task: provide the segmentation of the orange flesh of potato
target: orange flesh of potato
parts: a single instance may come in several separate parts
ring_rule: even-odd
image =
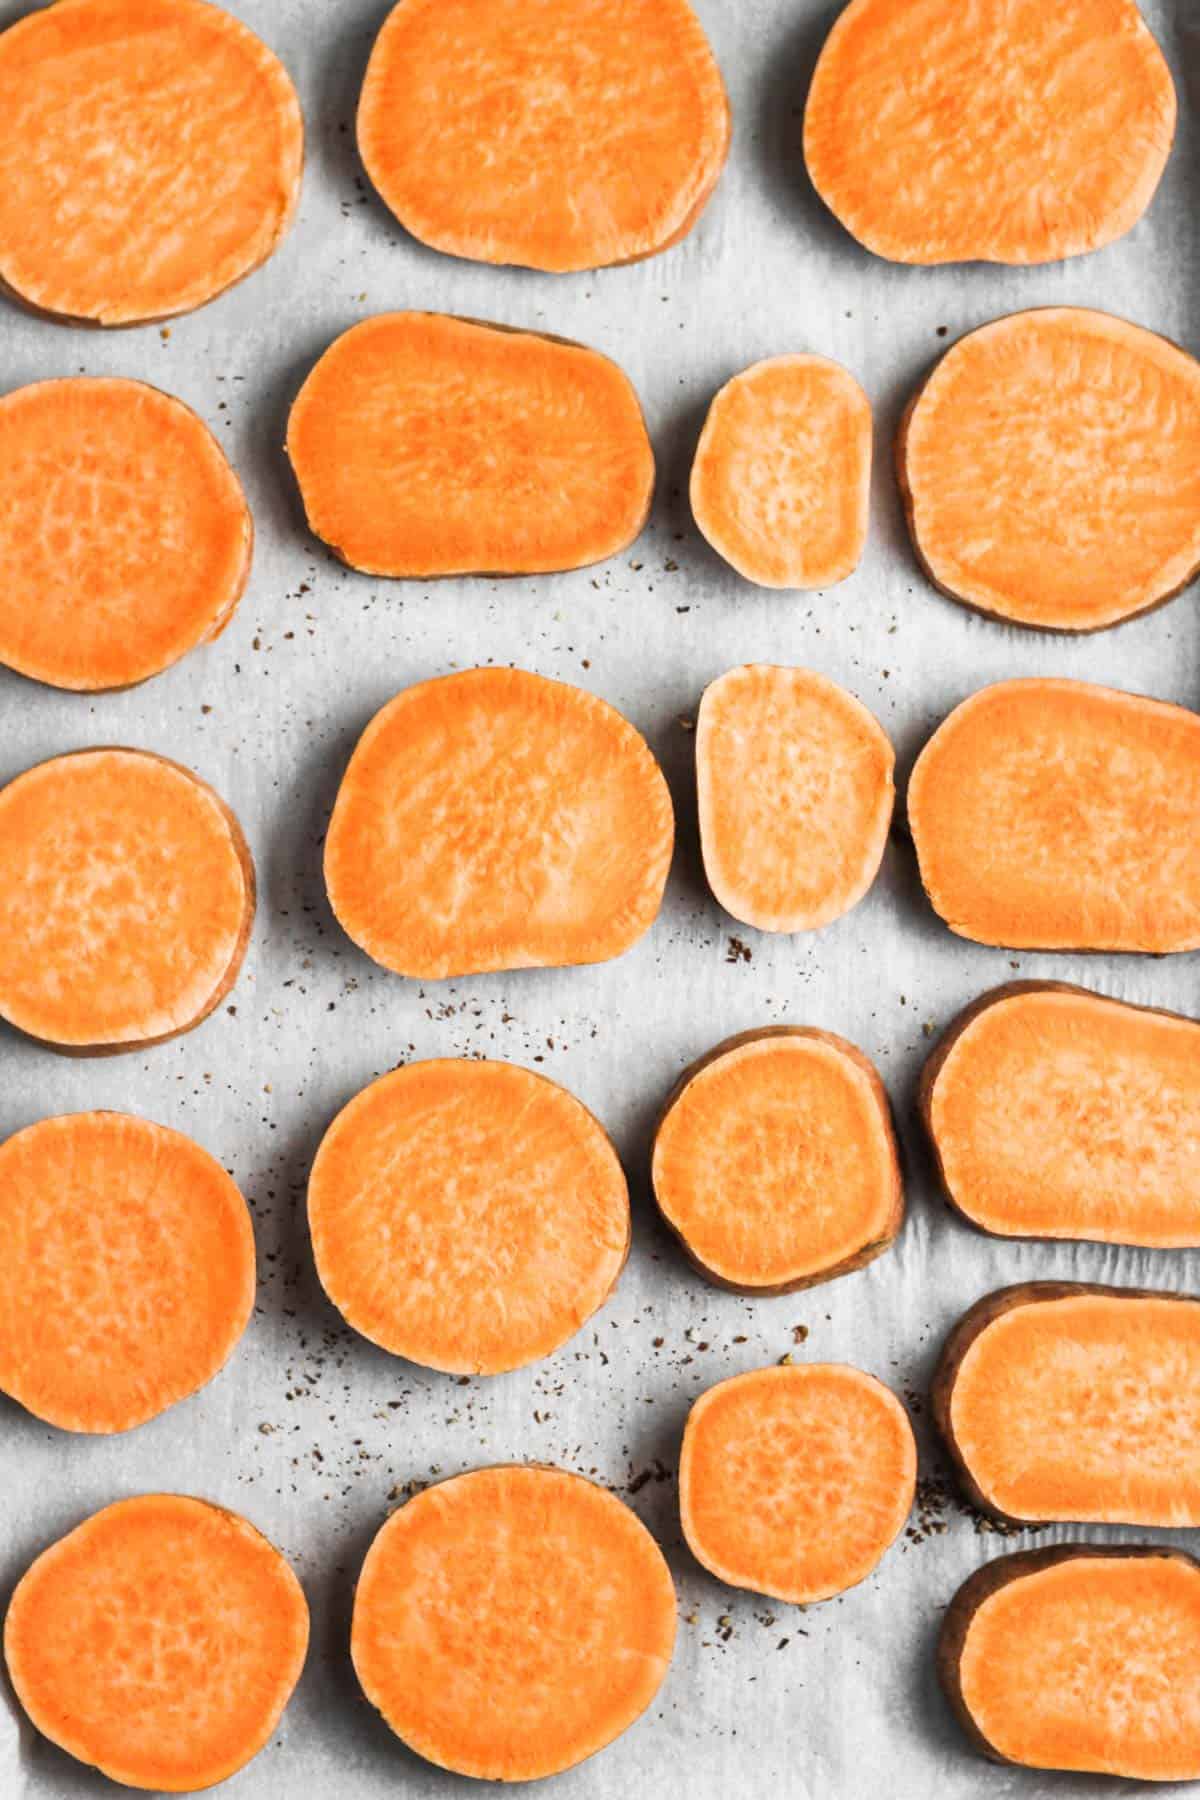
[[[876,1567],[904,1524],[914,1500],[917,1460],[915,1443],[906,1412],[891,1392],[873,1377],[847,1365],[813,1364],[759,1369],[721,1382],[697,1399],[687,1419],[680,1464],[680,1504],[684,1536],[697,1559],[723,1582],[801,1605],[827,1599],[862,1581]]]
[[[282,64],[244,24],[207,0],[59,0],[29,13],[0,36],[0,283],[36,311],[98,325],[126,325],[170,316],[197,308],[265,262],[283,237],[298,201],[303,155],[303,123],[296,94]]]
[[[927,743],[915,764],[908,792],[908,815],[924,888],[933,907],[954,932],[981,943],[1016,948],[1172,952],[1200,947],[1200,717],[1181,707],[1077,681],[1030,679],[999,683],[973,695],[952,712]]]
[[[130,686],[160,672],[224,628],[244,590],[250,566],[253,525],[240,484],[215,438],[191,408],[143,383],[124,379],[74,377],[28,385],[0,399],[0,662],[30,677],[67,690],[101,690]]]
[[[531,574],[573,569],[603,560],[631,544],[646,522],[654,485],[654,460],[635,390],[615,363],[594,350],[541,335],[437,314],[402,311],[367,319],[338,338],[309,374],[290,413],[286,443],[311,529],[351,567],[378,575],[428,578],[468,574]]]
[[[828,1032],[780,1026],[728,1039],[684,1074],[665,1110],[654,1139],[651,1176],[657,1205],[698,1268],[717,1284],[752,1293],[793,1291],[859,1268],[891,1245],[903,1220],[903,1193],[887,1095],[872,1064],[854,1046]]]
[[[695,522],[712,547],[746,579],[769,588],[818,589],[837,583],[853,572],[861,557],[867,533],[872,446],[872,418],[868,399],[853,375],[836,363],[815,355],[786,355],[759,362],[733,378],[715,396],[699,441],[691,475],[690,496]]]
[[[250,853],[233,813],[205,782],[173,762],[146,751],[115,748],[71,753],[37,765],[0,789],[0,860],[6,872],[0,891],[0,1016],[25,1033],[66,1051],[100,1052],[141,1047],[189,1030],[211,1012],[232,986],[244,954],[254,912],[254,871]]]
[[[618,1158],[600,1124],[565,1088],[525,1070],[499,1062],[448,1059],[409,1064],[370,1084],[339,1113],[318,1150],[310,1178],[308,1211],[318,1273],[329,1297],[356,1330],[395,1354],[449,1373],[496,1374],[547,1356],[564,1343],[609,1296],[623,1267],[629,1243],[629,1196]]]
[[[0,1144],[0,1282],[0,1388],[40,1418],[63,1429],[95,1433],[121,1432],[154,1417],[216,1376],[238,1343],[252,1312],[255,1290],[255,1239],[247,1206],[233,1181],[210,1155],[186,1136],[140,1118],[116,1113],[95,1112],[44,1119]]]
[[[894,807],[894,751],[874,716],[847,691],[811,670],[749,664],[728,672],[705,689],[695,729],[700,833],[707,881],[719,903],[737,920],[767,931],[787,932],[815,930],[849,911],[866,893],[879,871]]]
[[[1200,570],[1200,363],[1160,336],[1105,313],[1077,308],[1049,308],[1007,316],[966,335],[943,356],[910,405],[897,442],[897,465],[914,545],[929,578],[947,594],[985,613],[1034,627],[1076,632],[1100,629],[1151,609],[1177,593]]]
[[[848,230],[867,248],[898,263],[925,264],[976,260],[1037,265],[1093,250],[1127,233],[1150,204],[1174,136],[1176,100],[1168,67],[1132,0],[1086,0],[1086,4],[1048,6],[1036,0],[851,0],[831,30],[813,76],[804,120],[804,156],[815,189]]]
[[[676,1602],[670,1572],[653,1538],[630,1510],[606,1490],[558,1469],[508,1466],[482,1469],[429,1487],[392,1514],[367,1553],[355,1599],[350,1651],[363,1691],[392,1729],[420,1756],[445,1768],[482,1779],[522,1782],[566,1770],[614,1740],[650,1706],[666,1674],[675,1640]]]
[[[303,1666],[308,1640],[308,1609],[299,1583],[283,1556],[242,1517],[204,1502],[175,1494],[152,1494],[118,1502],[93,1515],[38,1557],[17,1586],[5,1621],[4,1650],[14,1690],[38,1730],[68,1753],[128,1787],[191,1793],[225,1780],[264,1747],[275,1730]]]
[[[602,0],[400,0],[386,21],[371,55],[359,107],[356,133],[365,168],[388,206],[415,237],[439,250],[475,260],[561,272],[639,260],[669,247],[690,232],[716,184],[730,145],[730,116],[722,80],[702,28],[687,0],[630,0],[616,8]]]
[[[492,970],[596,962],[620,955],[644,935],[659,911],[673,846],[673,812],[666,783],[644,739],[615,709],[585,691],[520,670],[485,667],[419,684],[402,692],[378,713],[359,741],[339,790],[326,840],[325,875],[332,909],[351,938],[375,960],[402,974],[427,979]]]

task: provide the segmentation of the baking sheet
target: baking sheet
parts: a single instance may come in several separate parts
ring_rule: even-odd
[[[1050,1531],[1007,1544],[958,1508],[928,1436],[922,1398],[939,1341],[956,1315],[991,1286],[1041,1275],[1200,1288],[1197,1254],[988,1243],[942,1209],[914,1121],[914,1083],[933,1030],[983,989],[1017,974],[1079,981],[1132,1001],[1197,1012],[1197,959],[1009,955],[956,940],[923,903],[910,849],[895,836],[874,891],[850,916],[812,937],[762,937],[725,918],[705,890],[696,840],[689,724],[706,681],[750,659],[811,664],[848,686],[873,708],[899,746],[902,773],[943,713],[985,681],[1042,673],[1097,679],[1194,706],[1200,687],[1196,591],[1138,622],[1080,641],[1023,633],[977,618],[935,594],[913,565],[890,472],[889,441],[904,400],[945,339],[1027,304],[1095,303],[1199,348],[1196,101],[1200,78],[1200,0],[1153,0],[1144,9],[1174,69],[1182,107],[1177,146],[1151,213],[1129,237],[1097,255],[1040,270],[894,268],[859,249],[821,208],[804,176],[798,141],[808,74],[836,9],[810,0],[697,0],[730,88],[736,131],[730,166],[696,232],[667,255],[633,267],[558,278],[454,262],[408,240],[367,186],[354,152],[353,107],[384,0],[236,0],[234,10],[276,47],[298,83],[309,127],[309,161],[297,225],[267,268],[192,318],[103,336],[0,310],[2,385],[76,371],[136,375],[181,395],[215,427],[246,483],[259,530],[253,576],[237,617],[219,643],[135,692],[93,698],[59,694],[0,672],[0,781],[49,755],[96,742],[126,742],[178,756],[215,784],[239,812],[258,861],[262,898],[248,960],[227,1007],[187,1038],[142,1054],[75,1063],[0,1031],[0,1135],[52,1112],[97,1106],[131,1109],[192,1133],[235,1172],[255,1211],[261,1274],[258,1309],[235,1361],[205,1392],[128,1437],[94,1441],[55,1432],[0,1401],[0,1605],[35,1552],[98,1506],[164,1485],[238,1507],[292,1557],[314,1610],[311,1657],[275,1742],[227,1787],[242,1800],[466,1796],[478,1788],[419,1763],[393,1739],[360,1697],[346,1653],[352,1584],[367,1544],[406,1484],[496,1459],[551,1460],[611,1482],[664,1542],[679,1587],[681,1626],[673,1671],[652,1711],[613,1748],[545,1788],[557,1800],[686,1793],[694,1800],[915,1800],[1101,1792],[1100,1783],[999,1769],[969,1754],[937,1694],[930,1657],[943,1603],[981,1560],[1023,1542],[1135,1533]],[[320,839],[348,752],[374,710],[406,683],[489,660],[514,663],[594,689],[636,721],[662,760],[676,800],[680,843],[661,920],[637,949],[610,965],[417,985],[378,971],[335,926],[320,881]],[[661,469],[652,523],[634,550],[600,569],[533,581],[395,584],[344,571],[307,535],[281,447],[288,405],[312,361],[337,333],[370,312],[406,306],[442,309],[575,336],[616,356],[642,394]],[[329,1118],[360,1086],[401,1059],[476,1052],[533,1065],[574,1090],[613,1131],[634,1187],[634,1250],[615,1297],[574,1343],[535,1369],[464,1386],[390,1358],[345,1330],[315,1281],[302,1210],[308,1164]],[[655,1222],[645,1189],[650,1121],[681,1067],[726,1034],[784,1020],[844,1032],[875,1058],[892,1092],[908,1152],[910,1216],[896,1250],[847,1280],[794,1297],[749,1301],[704,1286]],[[912,1529],[868,1582],[806,1612],[722,1588],[679,1543],[674,1472],[687,1404],[714,1380],[788,1354],[861,1363],[909,1397],[921,1439],[923,1487]],[[836,356],[861,377],[877,411],[877,456],[870,547],[856,575],[822,595],[769,594],[741,582],[697,537],[685,501],[690,456],[711,393],[750,360],[795,348]],[[0,1796],[47,1800],[113,1794],[111,1785],[26,1732],[19,1755],[0,1683]],[[26,8],[0,0],[0,24]]]

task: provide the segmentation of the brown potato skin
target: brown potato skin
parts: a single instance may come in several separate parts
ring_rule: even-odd
[[[821,1285],[862,1268],[891,1247],[902,1225],[905,1212],[903,1181],[892,1106],[886,1089],[874,1065],[856,1046],[837,1034],[815,1027],[770,1026],[741,1032],[723,1040],[688,1066],[674,1084],[660,1111],[651,1141],[651,1159],[666,1117],[691,1081],[715,1060],[747,1043],[778,1037],[793,1037],[817,1040],[835,1047],[868,1076],[890,1146],[893,1181],[893,1202],[885,1235],[863,1246],[857,1253],[833,1266],[789,1283],[761,1286],[738,1284],[720,1275],[699,1259],[686,1239],[654,1199],[661,1219],[681,1246],[689,1262],[711,1285],[748,1297],[778,1297]]]

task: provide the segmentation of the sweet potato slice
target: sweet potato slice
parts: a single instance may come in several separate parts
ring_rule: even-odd
[[[1170,72],[1133,0],[1087,0],[1087,4],[1049,7],[1033,0],[852,0],[835,22],[815,70],[804,118],[804,155],[815,188],[842,223],[867,248],[898,263],[923,264],[979,260],[1011,264],[1045,263],[1097,249],[1129,231],[1151,202],[1175,133],[1176,100]]]
[[[620,1500],[584,1478],[548,1467],[496,1466],[448,1479],[408,1500],[382,1527],[367,1554],[355,1593],[351,1653],[363,1691],[395,1733],[415,1752],[441,1767],[484,1780],[525,1781],[567,1770],[613,1741],[650,1706],[667,1672],[675,1639],[676,1601],[668,1565],[649,1532]]]
[[[311,529],[351,567],[377,575],[428,578],[473,574],[531,574],[573,569],[603,560],[630,545],[646,523],[654,485],[654,460],[635,390],[617,364],[594,350],[544,335],[437,314],[401,311],[367,319],[338,338],[310,372],[291,410],[286,443]]]
[[[952,1024],[922,1072],[921,1107],[949,1200],[967,1220],[994,1235],[1087,1239],[1165,1249],[1200,1246],[1200,1173],[1193,1148],[1200,1139],[1200,1022],[1174,1014],[1131,1005],[1061,983],[1020,982],[984,994]]]
[[[1200,718],[1185,708],[1081,682],[1039,678],[998,683],[971,696],[950,714],[919,754],[908,789],[908,816],[927,898],[952,931],[978,942],[1014,948],[1173,952],[1200,947]]]
[[[71,753],[37,765],[0,790],[0,1014],[0,1018],[55,1048],[71,1053],[107,1053],[145,1047],[190,1030],[208,1016],[233,985],[244,955],[255,910],[254,862],[235,816],[209,785],[180,765],[150,752],[119,747]]]
[[[8,1610],[3,1641],[8,1670],[18,1697],[37,1729],[68,1753],[128,1787],[189,1793],[214,1785],[243,1767],[270,1740],[298,1679],[307,1651],[309,1619],[303,1592],[288,1562],[245,1518],[205,1502],[175,1494],[151,1494],[118,1502],[96,1513],[41,1554],[19,1582]]]
[[[139,381],[77,377],[28,385],[0,399],[0,663],[50,685],[79,691],[128,687],[164,670],[197,645],[219,635],[247,585],[253,526],[241,485],[218,443],[198,416],[183,403]]]
[[[603,1128],[585,1107],[556,1082],[502,1062],[444,1059],[404,1065],[367,1086],[339,1113],[321,1143],[309,1178],[308,1213],[318,1273],[331,1300],[355,1329],[388,1350],[428,1367],[459,1374],[497,1374],[545,1357],[561,1346],[609,1296],[625,1263],[630,1235],[628,1191],[618,1158]]]
[[[1102,312],[1078,308],[1047,308],[1007,316],[964,336],[941,359],[909,405],[897,441],[897,470],[914,546],[927,575],[943,592],[980,612],[1041,629],[1081,632],[1101,629],[1150,610],[1175,595],[1200,570],[1200,362],[1158,335]]]
[[[699,441],[690,479],[691,506],[698,528],[714,549],[746,579],[768,588],[819,589],[838,583],[854,571],[861,557],[867,533],[872,447],[872,419],[869,401],[856,379],[843,366],[817,355],[793,354],[761,361],[732,378],[714,397]]]
[[[273,53],[237,18],[205,0],[60,0],[32,11],[0,36],[0,285],[36,311],[75,322],[120,327],[196,309],[261,265],[281,242],[298,202],[303,156],[303,120],[291,80]]]
[[[1185,1295],[1075,1283],[1033,1282],[999,1290],[976,1303],[956,1326],[943,1349],[933,1387],[934,1413],[970,1497],[986,1512],[1016,1522],[1088,1521],[1171,1527],[1200,1525],[1200,1303]]]
[[[997,1761],[1064,1771],[1086,1771],[1150,1782],[1200,1779],[1200,1566],[1192,1556],[1165,1546],[1058,1545],[997,1558],[968,1579],[949,1606],[938,1645],[938,1672],[950,1704],[977,1749]]]
[[[859,1583],[875,1569],[907,1518],[914,1498],[917,1460],[915,1441],[906,1412],[890,1390],[870,1375],[844,1364],[763,1367],[721,1382],[700,1396],[687,1417],[680,1462],[680,1507],[684,1534],[695,1557],[723,1582],[801,1605],[827,1599]]]
[[[326,840],[325,873],[331,906],[346,931],[373,959],[400,973],[426,980],[501,969],[604,961],[626,951],[648,930],[659,910],[673,847],[673,813],[667,785],[644,739],[616,710],[588,692],[520,670],[483,667],[414,685],[379,711],[359,740],[339,790]]]
[[[868,709],[846,690],[812,670],[750,664],[725,673],[705,689],[696,723],[696,759],[701,843],[707,880],[718,902],[737,920],[769,932],[812,931],[843,915],[861,900],[876,877],[885,848],[894,804],[894,751],[886,734]]]
[[[834,1034],[812,1028],[771,1027],[727,1039],[686,1071],[669,1099],[654,1137],[651,1178],[658,1207],[695,1265],[714,1283],[742,1293],[790,1293],[856,1270],[891,1246],[903,1221],[903,1189],[887,1094],[873,1066],[855,1046]]]

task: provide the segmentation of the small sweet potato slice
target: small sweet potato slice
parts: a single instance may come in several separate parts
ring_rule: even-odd
[[[234,814],[209,785],[183,766],[150,752],[119,747],[72,752],[37,765],[0,790],[0,1006],[0,1017],[28,1035],[68,1053],[106,1053],[146,1047],[190,1030],[210,1014],[233,985],[244,955],[255,911],[254,862]]]
[[[938,1674],[952,1708],[975,1747],[996,1761],[1063,1771],[1084,1771],[1142,1781],[1190,1781],[1200,1776],[1200,1564],[1187,1553],[1164,1546],[1068,1544],[999,1557],[979,1570],[960,1588],[947,1610],[937,1653]]]
[[[425,579],[468,574],[532,574],[573,569],[604,560],[630,545],[646,523],[654,485],[654,459],[635,391],[612,360],[581,345],[535,333],[438,314],[399,311],[367,319],[339,337],[310,372],[290,412],[286,443],[311,529],[350,567],[378,575]]]
[[[920,1104],[948,1198],[967,1220],[993,1235],[1085,1239],[1160,1248],[1200,1246],[1200,1172],[1193,1147],[1200,1139],[1200,1022],[1175,1014],[1127,1004],[1063,983],[1019,982],[986,993],[953,1022],[923,1069]]]
[[[302,1670],[308,1644],[309,1616],[303,1592],[288,1562],[245,1518],[200,1500],[176,1494],[153,1494],[120,1501],[93,1515],[38,1556],[15,1589],[5,1622],[4,1653],[16,1694],[37,1729],[68,1753],[128,1787],[187,1794],[222,1782],[252,1759],[273,1734]]]
[[[250,1318],[255,1296],[255,1245],[249,1210],[235,1183],[210,1154],[185,1135],[138,1117],[107,1111],[43,1119],[0,1144],[0,1340],[0,1389],[46,1422],[71,1431],[114,1434],[139,1425],[191,1394],[217,1374],[234,1350]]]
[[[716,184],[728,152],[732,126],[723,83],[702,27],[687,0],[628,0],[617,8],[591,0],[400,0],[384,23],[369,62],[358,112],[358,142],[367,173],[391,210],[414,236],[440,251],[481,261],[562,273],[639,260],[672,246],[692,229]]]
[[[117,326],[161,319],[199,307],[264,263],[284,237],[298,201],[303,159],[303,122],[295,90],[279,59],[242,22],[208,0],[58,0],[30,12],[0,36],[0,286],[39,313],[78,323]]]
[[[1032,1282],[1002,1289],[981,1299],[961,1319],[944,1346],[933,1386],[934,1413],[970,1498],[986,1512],[1016,1523],[1075,1521],[1177,1527],[1200,1525],[1200,1302],[1182,1294],[1076,1283]]]
[[[1086,0],[1086,4],[1048,6],[1032,0],[851,0],[832,28],[813,75],[804,121],[804,157],[816,190],[849,231],[867,248],[898,263],[927,264],[980,260],[1011,264],[1045,263],[1097,249],[1129,231],[1151,202],[1175,133],[1176,101],[1169,69],[1133,0]]]
[[[738,921],[772,932],[812,931],[843,915],[862,899],[879,871],[894,807],[894,748],[873,715],[849,692],[812,670],[749,664],[726,672],[704,691],[696,723],[696,758],[700,833],[706,876],[717,901]]]
[[[952,931],[978,942],[1012,948],[1174,952],[1200,947],[1200,718],[1185,708],[1082,682],[1037,678],[996,683],[962,702],[939,727],[917,758],[908,789],[908,816],[926,896]]]
[[[761,361],[732,378],[714,397],[697,448],[690,480],[691,507],[699,529],[716,551],[746,579],[768,588],[817,589],[833,585],[851,575],[861,557],[867,533],[872,447],[872,419],[869,401],[853,374],[837,363],[811,354],[792,354]]]
[[[245,588],[251,560],[252,521],[239,480],[206,424],[184,403],[141,382],[117,378],[73,377],[29,385],[0,398],[0,663],[55,687],[89,691],[128,687],[155,675],[225,628]]]
[[[715,1284],[751,1294],[791,1293],[860,1268],[892,1245],[903,1220],[904,1198],[887,1094],[873,1065],[855,1046],[830,1032],[800,1027],[769,1027],[727,1039],[685,1071],[665,1107],[654,1138],[651,1178],[658,1207],[697,1268]]]
[[[507,969],[604,961],[626,951],[648,930],[659,910],[673,847],[673,811],[667,786],[646,741],[614,708],[583,690],[517,669],[485,667],[418,684],[400,693],[375,716],[358,743],[339,790],[326,840],[325,875],[331,906],[350,937],[374,959],[396,972],[423,979]]]
[[[874,1570],[904,1524],[914,1501],[917,1462],[915,1440],[906,1412],[891,1391],[872,1376],[845,1364],[810,1364],[761,1368],[720,1382],[699,1397],[687,1417],[680,1462],[680,1508],[684,1535],[695,1557],[723,1582],[800,1605],[827,1599],[859,1583]]]
[[[369,1549],[357,1586],[351,1637],[351,1654],[363,1691],[396,1734],[417,1754],[444,1768],[481,1779],[524,1782],[570,1769],[626,1731],[653,1701],[670,1664],[676,1628],[676,1595],[667,1565],[651,1534],[619,1499],[584,1478],[550,1467],[496,1466],[453,1477],[421,1492],[392,1514]]]
[[[1084,633],[1110,626],[1159,606],[1189,583],[1200,568],[1200,363],[1164,338],[1106,313],[1080,308],[1047,308],[1004,317],[964,336],[940,359],[906,411],[897,442],[897,468],[914,547],[928,576],[944,593],[985,614],[1042,629]]]

